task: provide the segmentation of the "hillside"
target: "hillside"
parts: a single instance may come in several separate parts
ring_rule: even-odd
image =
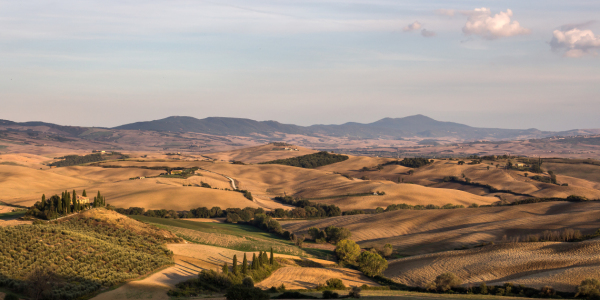
[[[204,156],[217,160],[226,161],[240,161],[246,163],[257,163],[300,156],[316,153],[317,151],[310,149],[293,145],[283,146],[279,146],[275,144],[268,144],[259,146],[239,149],[230,151],[211,153],[205,154]]]
[[[34,269],[43,270],[40,272],[55,273],[59,276],[55,284],[61,287],[52,289],[53,297],[63,299],[76,299],[105,287],[109,287],[149,273],[161,267],[172,263],[169,251],[163,246],[168,242],[177,242],[181,240],[168,232],[153,228],[115,213],[98,208],[90,211],[54,222],[38,225],[26,225],[0,228],[0,235],[3,242],[0,245],[0,272],[1,284],[6,287],[11,287],[20,292],[38,287],[28,285],[25,281]]]
[[[508,129],[478,128],[451,122],[443,122],[421,115],[415,115],[402,118],[385,118],[375,122],[366,124],[353,122],[338,125],[314,125],[306,127],[284,124],[274,121],[256,121],[248,119],[213,117],[198,119],[191,117],[174,116],[158,120],[132,123],[115,127],[115,129],[142,130],[181,132],[194,132],[226,136],[231,135],[243,136],[256,135],[272,135],[276,133],[331,136],[340,137],[369,138],[376,138],[384,136],[393,137],[446,137],[450,136],[466,140],[483,139],[510,139],[524,137],[541,137],[555,135],[551,132],[543,132],[535,129],[519,130]]]
[[[451,272],[461,278],[464,286],[473,286],[485,281],[488,286],[510,282],[516,285],[539,288],[550,286],[558,290],[570,292],[576,292],[576,288],[583,279],[600,277],[600,258],[598,254],[600,250],[600,240],[591,240],[577,243],[539,242],[535,243],[508,243],[486,246],[481,248],[458,251],[453,251],[417,256],[395,260],[390,265],[384,275],[400,283],[415,286],[422,286],[434,280],[436,276],[446,272]]]
[[[584,234],[590,234],[600,228],[600,220],[596,214],[600,209],[600,202],[577,203],[559,202],[542,203],[511,206],[438,210],[402,210],[370,215],[355,215],[308,221],[293,221],[282,223],[283,229],[295,232],[307,232],[310,227],[324,228],[330,225],[348,228],[352,233],[352,239],[356,241],[363,247],[381,247],[387,243],[392,244],[399,254],[412,255],[451,250],[465,246],[471,247],[484,242],[499,241],[506,239],[522,238],[530,234],[540,234],[546,230],[556,231],[569,228],[580,231]]]

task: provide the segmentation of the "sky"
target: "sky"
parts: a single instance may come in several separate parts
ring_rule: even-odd
[[[66,125],[111,127],[133,122],[159,119],[175,115],[202,118],[214,116],[271,120],[298,125],[339,124],[352,121],[366,123],[387,117],[394,118],[421,114],[443,121],[450,121],[481,127],[563,130],[600,127],[600,0],[461,1],[321,0],[276,1],[252,0],[195,1],[191,0],[98,0],[24,1],[0,0],[0,118],[16,121],[43,121]]]

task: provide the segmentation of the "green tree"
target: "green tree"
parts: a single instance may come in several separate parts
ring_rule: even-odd
[[[252,271],[253,270],[257,270],[258,268],[258,263],[256,259],[256,255],[254,252],[253,255],[251,266]]]
[[[357,259],[360,254],[360,247],[354,241],[347,239],[339,241],[335,249],[335,253],[340,260],[346,262],[353,262]]]
[[[382,253],[384,257],[390,257],[393,252],[393,246],[389,243],[385,245],[382,250]]]
[[[372,277],[380,274],[387,269],[388,263],[385,259],[378,254],[367,251],[360,254],[357,260],[360,270],[366,275]]]
[[[583,280],[578,288],[578,292],[576,296],[574,297],[583,296],[587,296],[588,298],[592,298],[596,299],[600,298],[600,281],[596,279],[590,278]]]
[[[454,287],[460,286],[459,285],[463,282],[457,276],[452,273],[448,272],[449,273],[444,273],[436,277],[434,281],[435,288],[439,291],[444,292],[450,290]]]
[[[244,253],[243,261],[242,266],[242,273],[243,275],[247,275],[248,267],[248,263],[246,253]]]
[[[85,188],[82,193],[83,198],[84,197],[87,197],[87,194]]]
[[[222,267],[222,270],[223,274],[228,274],[228,266],[226,262],[225,262]]]
[[[234,255],[233,259],[232,268],[232,273],[235,275],[239,274],[238,273],[238,268],[237,263],[238,265],[237,259],[237,255]]]
[[[269,262],[271,266],[272,265],[274,264],[274,256],[273,249],[271,246],[270,253],[270,258]]]

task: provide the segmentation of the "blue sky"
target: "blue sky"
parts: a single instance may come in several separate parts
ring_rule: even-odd
[[[157,119],[173,115],[242,117],[303,125],[374,121],[383,118],[422,114],[441,120],[464,123],[472,126],[556,130],[579,128],[600,128],[600,24],[594,21],[600,16],[600,1],[555,0],[501,1],[340,1],[332,0],[310,1],[116,1],[112,0],[10,1],[0,0],[0,118],[18,121],[39,120],[69,125],[113,126],[136,121]]]

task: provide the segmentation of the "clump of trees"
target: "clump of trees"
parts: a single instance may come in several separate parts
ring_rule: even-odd
[[[305,168],[315,168],[347,160],[349,157],[345,155],[335,154],[329,153],[325,151],[321,151],[321,152],[292,158],[282,159],[266,162],[260,164],[276,164],[293,166]]]
[[[60,167],[64,167],[83,164],[92,162],[96,162],[105,160],[101,153],[95,153],[91,154],[82,156],[76,155],[69,155],[62,157],[61,156],[62,160],[51,163],[49,166]]]
[[[440,292],[446,292],[452,290],[452,288],[458,287],[462,284],[462,280],[452,273],[448,272],[437,276],[433,282],[430,283],[425,287],[429,290],[434,290]]]
[[[41,196],[41,201],[35,203],[34,206],[29,209],[26,215],[48,220],[56,219],[56,218],[92,208],[103,207],[107,206],[105,197],[101,195],[100,191],[98,191],[97,196],[93,198],[93,202],[89,203],[84,203],[79,199],[77,199],[77,194],[74,189],[72,192],[64,191],[61,196],[54,195],[46,200],[45,194]],[[85,189],[82,194],[83,197],[87,197]]]
[[[342,212],[340,208],[334,205],[329,205],[311,202],[311,201],[303,199],[295,199],[290,196],[279,196],[274,198],[275,200],[282,203],[290,205],[295,206],[303,209],[297,209],[291,210],[287,215],[283,209],[275,209],[274,216],[279,218],[288,217],[294,218],[317,217],[328,217],[341,216]]]
[[[434,204],[422,205],[413,205],[402,203],[400,204],[392,204],[388,206],[385,210],[385,212],[400,210],[419,210],[440,209],[453,209],[464,208],[464,206],[462,205],[454,205],[449,203],[445,205],[441,206],[433,205]]]
[[[309,228],[308,233],[315,242],[319,243],[323,243],[328,242],[334,244],[338,244],[340,241],[348,239],[351,237],[351,232],[346,228],[338,227],[331,225],[322,230],[318,228],[314,227]]]
[[[254,253],[251,261],[249,261],[246,252],[240,265],[237,255],[234,256],[230,267],[226,262],[221,268],[221,272],[213,270],[202,270],[198,277],[177,284],[175,290],[169,290],[168,295],[172,297],[183,297],[198,296],[203,293],[210,292],[226,292],[226,298],[231,300],[254,299],[260,300],[269,298],[267,293],[258,288],[254,287],[254,283],[262,281],[280,267],[274,258],[272,248],[269,254],[261,251],[258,255]]]
[[[339,242],[336,247],[335,252],[340,262],[348,264],[356,264],[361,272],[368,276],[373,277],[381,274],[388,266],[387,260],[386,260],[378,253],[370,251],[363,251],[362,254],[360,248],[353,240],[346,239]]]
[[[384,166],[389,165],[399,165],[411,168],[418,168],[432,164],[435,161],[425,158],[405,158],[401,161],[391,161],[384,164],[383,163]]]

